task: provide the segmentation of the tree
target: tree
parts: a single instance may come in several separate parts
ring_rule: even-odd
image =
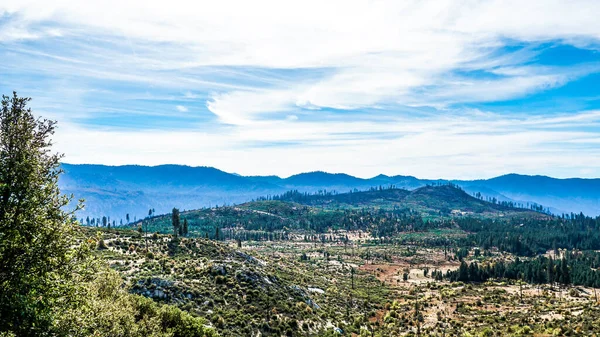
[[[571,283],[569,269],[566,258],[563,257],[560,264],[560,283],[564,285],[567,285]]]
[[[19,336],[33,336],[49,332],[53,319],[53,307],[59,298],[64,300],[73,269],[78,257],[75,253],[78,248],[72,234],[75,225],[74,212],[80,208],[81,203],[71,212],[64,211],[72,198],[61,195],[58,185],[61,155],[51,152],[51,137],[54,133],[56,122],[35,117],[30,109],[25,106],[31,99],[18,97],[15,91],[12,97],[2,96],[0,115],[0,331],[11,331]]]
[[[183,235],[187,236],[188,234],[188,224],[187,219],[184,219],[183,226]]]
[[[469,276],[468,267],[467,263],[463,260],[460,265],[459,270],[458,277],[458,281],[467,282],[469,281]]]
[[[177,208],[173,208],[172,213],[172,224],[174,232],[174,236],[177,237],[180,231],[180,213],[178,209]]]
[[[547,280],[551,287],[552,287],[555,281],[554,264],[552,257],[549,257],[547,261]]]
[[[128,225],[130,221],[130,217],[128,212],[126,215],[126,221]]]

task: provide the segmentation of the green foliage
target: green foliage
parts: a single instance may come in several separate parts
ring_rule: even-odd
[[[57,183],[60,172],[59,165],[60,155],[51,153],[50,149],[51,143],[50,138],[54,132],[55,122],[36,118],[26,106],[30,99],[18,97],[15,92],[12,98],[3,96],[0,115],[0,330],[14,331],[19,336],[36,335],[48,330],[53,320],[53,307],[63,303],[72,278],[72,272],[81,257],[71,234],[75,224],[71,213],[62,210],[69,204],[69,198],[61,195]]]
[[[178,209],[177,208],[173,208],[171,215],[171,222],[173,229],[174,236],[176,237],[181,233],[180,222],[180,213]]]
[[[214,331],[204,327],[205,322],[202,318],[197,318],[173,306],[157,304],[150,299],[137,295],[131,295],[122,287],[123,281],[116,272],[103,270],[93,280],[82,287],[85,293],[78,305],[61,312],[57,319],[57,325],[55,329],[58,334],[72,336],[120,336],[135,337],[152,336],[188,337],[217,336]]]
[[[535,216],[524,216],[512,217],[507,219],[485,218],[487,219],[470,217],[454,220],[461,229],[474,234],[459,240],[458,245],[469,247],[475,245],[487,250],[493,247],[521,256],[533,256],[544,253],[549,250],[555,250],[559,248],[585,250],[600,250],[600,217],[595,218],[574,214],[567,217],[553,217],[539,214]]]
[[[598,267],[600,263],[600,252],[565,252],[562,259],[556,260],[542,256],[532,259],[523,259],[518,258],[510,262],[499,261],[492,263],[479,264],[475,262],[467,264],[464,260],[457,271],[447,271],[446,276],[450,281],[473,282],[484,282],[490,279],[502,279],[519,280],[534,284],[544,284],[581,285],[591,287],[600,288],[600,271]]]
[[[174,307],[157,305],[151,300],[127,293],[122,280],[115,271],[106,271],[91,254],[94,247],[104,251],[110,251],[102,238],[93,239],[79,235],[74,214],[63,210],[71,199],[61,195],[57,183],[60,172],[59,165],[60,155],[52,154],[50,136],[54,133],[55,122],[35,118],[26,105],[29,99],[18,97],[15,92],[12,98],[3,96],[0,114],[0,336],[125,336],[130,337],[141,336],[190,337],[215,335],[213,331],[204,327],[204,321]],[[104,216],[103,224],[111,224]]]

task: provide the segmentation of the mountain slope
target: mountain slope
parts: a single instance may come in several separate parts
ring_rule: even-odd
[[[457,188],[450,185],[443,185],[441,186],[426,186],[413,190],[403,201],[404,204],[414,207],[437,211],[444,213],[455,211],[474,213],[495,212],[508,210],[510,208],[487,202],[476,198]]]
[[[369,230],[387,223],[412,226],[424,219],[429,220],[442,220],[466,215],[495,218],[499,216],[536,218],[548,216],[541,213],[492,203],[472,197],[456,186],[447,185],[421,187],[413,191],[398,189],[385,189],[339,194],[320,194],[310,195],[297,192],[288,192],[274,200],[259,200],[232,206],[205,208],[182,212],[181,217],[189,223],[189,236],[216,238],[216,227],[219,227],[221,237],[231,238],[244,233],[251,235],[259,233],[293,230],[326,232],[333,229],[354,229]],[[135,222],[129,226],[136,229],[140,225],[148,232],[170,233],[173,229],[171,214],[164,214]]]
[[[513,200],[529,202],[533,202],[556,209],[556,212],[573,212],[577,213],[582,212],[589,215],[600,215],[600,179],[583,179],[579,178],[563,179],[559,179],[543,176],[530,176],[514,174],[510,174],[486,180],[464,181],[456,182],[463,186],[471,190],[477,189],[483,193],[484,188],[494,191],[504,196]]]
[[[253,176],[247,177],[229,173],[210,167],[194,167],[175,165],[164,165],[152,167],[131,165],[123,166],[83,165],[62,164],[65,171],[60,180],[60,186],[63,193],[74,194],[75,198],[86,198],[86,209],[78,214],[81,218],[109,216],[118,224],[128,213],[131,219],[145,217],[150,209],[155,209],[156,213],[168,213],[174,206],[183,209],[195,209],[206,206],[242,203],[263,196],[280,194],[292,190],[313,193],[321,191],[347,192],[353,190],[368,190],[373,187],[394,187],[410,190],[433,184],[450,182],[445,180],[423,180],[409,176],[392,176],[380,175],[367,179],[359,178],[344,174],[334,174],[323,172],[304,173],[285,178],[274,176]],[[485,180],[456,180],[451,182],[460,186],[470,194],[478,192],[501,201],[517,201],[524,204],[535,203],[551,208],[555,212],[582,212],[589,215],[600,215],[600,179],[558,179],[540,176],[527,176],[512,174]],[[344,200],[332,201],[344,204]]]

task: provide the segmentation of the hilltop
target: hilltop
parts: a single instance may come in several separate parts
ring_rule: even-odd
[[[429,219],[442,221],[458,217],[472,216],[487,218],[520,216],[530,218],[545,217],[545,215],[529,210],[490,202],[473,197],[454,185],[423,186],[412,191],[394,188],[336,194],[332,193],[323,193],[311,194],[294,191],[237,205],[182,211],[181,216],[189,222],[189,236],[216,238],[218,229],[222,238],[232,239],[242,236],[248,239],[261,239],[265,235],[285,236],[288,230],[325,232],[338,229],[355,230],[363,230],[381,234],[384,225],[379,222],[393,221],[398,223],[398,230],[426,226],[424,220]],[[134,222],[130,226],[135,227],[144,225],[144,230],[151,232],[168,233],[172,231],[170,214],[165,214]],[[369,214],[368,220],[364,219]]]
[[[304,173],[285,178],[274,176],[242,176],[226,172],[210,167],[193,167],[176,165],[146,166],[61,165],[65,171],[60,180],[61,191],[86,200],[86,208],[78,215],[83,218],[109,216],[118,224],[128,213],[132,219],[146,217],[150,208],[159,213],[166,213],[173,207],[184,209],[197,209],[203,207],[238,204],[267,195],[278,195],[295,189],[302,193],[368,191],[372,188],[387,188],[391,186],[399,189],[412,190],[429,185],[450,183],[460,186],[469,194],[481,194],[484,198],[523,204],[539,204],[555,213],[582,213],[593,216],[600,214],[600,179],[557,179],[548,177],[519,175],[513,174],[485,180],[430,180],[401,175],[393,176],[380,175],[367,179],[359,178],[344,174],[334,174],[323,172]]]

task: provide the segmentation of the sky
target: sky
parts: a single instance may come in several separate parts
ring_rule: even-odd
[[[569,0],[487,1],[381,1],[327,0],[245,1],[63,0],[0,0],[0,93],[32,97],[31,107],[36,114],[59,121],[54,140],[56,150],[65,154],[65,162],[72,163],[210,166],[244,175],[288,175],[311,171],[342,172],[365,178],[380,174],[455,179],[487,178],[508,173],[539,174],[560,177],[600,177],[600,19],[600,1]]]

